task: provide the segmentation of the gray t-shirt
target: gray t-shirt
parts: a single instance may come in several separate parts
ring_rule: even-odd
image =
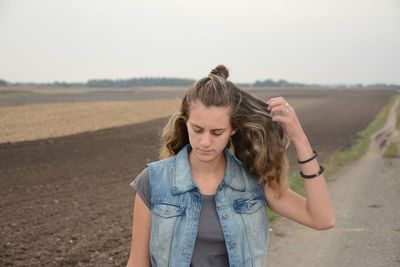
[[[209,266],[218,267],[224,267],[229,265],[228,255],[222,230],[216,209],[215,199],[215,195],[202,195],[202,207],[199,220],[199,226],[190,267],[205,267]],[[131,185],[140,196],[149,209],[151,209],[150,201],[151,199],[151,190],[149,182],[149,175],[146,167],[134,180],[130,185]]]

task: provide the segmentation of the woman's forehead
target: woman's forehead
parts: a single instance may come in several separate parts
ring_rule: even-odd
[[[197,101],[190,106],[189,117],[189,122],[193,124],[197,125],[203,128],[205,123],[208,127],[213,126],[212,128],[224,128],[230,125],[230,107],[219,107],[213,106],[207,107],[202,103]]]

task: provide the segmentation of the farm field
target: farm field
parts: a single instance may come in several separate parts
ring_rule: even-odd
[[[130,244],[133,200],[134,195],[128,184],[139,173],[146,163],[157,159],[159,134],[169,115],[180,106],[175,98],[183,96],[183,89],[125,90],[114,91],[110,90],[99,91],[82,89],[55,94],[50,90],[12,90],[8,87],[6,91],[0,91],[0,221],[0,266],[122,266],[127,262]],[[367,126],[395,91],[383,89],[267,89],[251,90],[264,100],[283,95],[295,109],[314,148],[320,152],[322,162],[334,151],[349,147],[357,140],[356,134]],[[287,151],[291,165],[295,168],[295,157],[292,147]],[[132,119],[140,111],[141,116]],[[131,112],[132,116],[125,116],[126,112]]]

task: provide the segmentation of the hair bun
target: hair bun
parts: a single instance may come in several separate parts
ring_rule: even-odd
[[[218,75],[219,76],[225,79],[226,81],[229,76],[229,72],[227,68],[223,65],[219,65],[217,66],[213,69],[211,70],[210,74]]]

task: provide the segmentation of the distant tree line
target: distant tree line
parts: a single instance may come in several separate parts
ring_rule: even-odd
[[[0,86],[7,86],[9,84],[6,80],[0,79]]]
[[[90,80],[85,84],[89,87],[114,87],[118,88],[135,87],[158,86],[190,86],[195,80],[176,78],[166,78],[160,77],[162,78],[142,78],[120,79],[119,80],[101,79],[98,80],[94,79]]]
[[[111,88],[147,87],[158,86],[182,86],[186,87],[192,85],[195,80],[189,79],[157,77],[151,77],[147,78],[141,78],[119,79],[115,80],[109,79],[93,79],[89,80],[85,83],[73,82],[61,82],[57,81],[50,83],[12,83],[0,78],[0,86],[16,86],[20,85],[25,86],[38,86],[59,87],[63,87],[67,88],[72,87]],[[361,88],[363,87],[368,88],[372,87],[381,88],[395,88],[400,89],[400,85],[392,84],[386,84],[382,83],[378,84],[370,84],[366,85],[358,83],[359,84],[335,84],[331,85],[311,84],[298,83],[294,82],[289,82],[283,79],[275,81],[271,79],[267,79],[263,81],[257,80],[253,83],[237,83],[237,85],[244,88],[265,87],[315,87],[334,88],[354,88],[356,87]]]
[[[86,84],[86,86],[91,87],[115,87],[119,88],[134,87],[159,86],[189,86],[193,84],[194,80],[189,79],[171,78],[133,78],[131,79],[122,79],[118,80],[104,79],[94,80],[96,79],[89,80]],[[292,83],[282,79],[277,81],[269,79],[262,81],[258,81],[258,80],[254,83],[240,83],[237,85],[244,87],[302,87],[307,86],[306,84],[296,83]]]
[[[306,84],[298,83],[292,83],[287,81],[283,79],[281,79],[277,81],[275,81],[271,79],[266,79],[268,80],[261,81],[257,80],[253,85],[255,87],[302,87],[307,86]]]

